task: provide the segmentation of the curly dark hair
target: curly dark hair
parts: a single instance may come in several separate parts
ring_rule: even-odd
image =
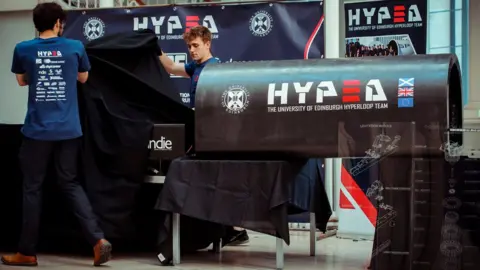
[[[186,31],[183,35],[183,37],[186,42],[190,41],[199,37],[204,41],[202,42],[211,42],[212,38],[212,34],[208,28],[204,26],[200,25],[199,25],[192,27],[190,30]]]
[[[59,19],[61,23],[64,23],[67,17],[66,13],[60,5],[56,3],[52,2],[43,3],[39,4],[34,8],[33,13],[33,21],[36,29],[41,33],[48,30],[52,30]]]

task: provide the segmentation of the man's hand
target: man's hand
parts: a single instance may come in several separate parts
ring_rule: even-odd
[[[19,86],[27,86],[28,84],[28,82],[26,74],[15,74],[16,76],[17,81]]]
[[[77,76],[77,80],[81,83],[85,83],[88,79],[88,77],[89,73],[87,72],[79,72]]]
[[[169,74],[172,74],[188,78],[190,77],[187,73],[185,69],[185,65],[173,62],[173,60],[169,58],[166,54],[162,52],[162,53],[159,57],[160,61],[165,69]]]

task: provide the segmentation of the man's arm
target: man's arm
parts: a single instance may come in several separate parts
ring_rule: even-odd
[[[79,59],[79,66],[78,70],[77,79],[80,83],[85,83],[88,79],[89,73],[89,69],[90,71],[91,67],[88,56],[82,43],[80,42],[79,41],[81,48],[81,55]]]
[[[26,71],[23,66],[21,60],[20,53],[19,55],[18,47],[15,47],[14,51],[13,56],[11,71],[15,74],[17,82],[19,86],[27,86],[28,84],[27,76],[26,75]]]
[[[19,86],[27,86],[28,84],[27,77],[26,79],[26,74],[15,74],[16,76],[17,81]]]
[[[162,51],[161,55],[159,57],[160,61],[164,67],[166,71],[170,74],[174,74],[175,75],[184,77],[189,78],[190,76],[187,72],[184,64],[175,63]]]
[[[79,82],[83,84],[84,83],[88,80],[88,77],[89,73],[87,72],[78,72],[77,79]]]

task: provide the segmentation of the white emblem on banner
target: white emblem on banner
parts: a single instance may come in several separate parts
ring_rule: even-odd
[[[105,24],[100,18],[96,17],[91,17],[84,23],[83,28],[85,38],[90,41],[93,40],[97,39],[104,36],[105,32]]]
[[[187,53],[165,53],[174,63],[184,65],[187,63]],[[170,77],[173,78],[184,78],[181,76],[179,76],[171,74],[170,73]]]
[[[273,19],[271,15],[267,12],[262,10],[263,11],[258,11],[251,17],[250,22],[250,29],[252,33],[254,36],[263,37],[269,34],[271,31],[273,27]]]
[[[247,109],[249,102],[249,93],[245,87],[240,85],[234,85],[228,88],[222,95],[222,105],[228,113],[233,114],[237,114],[241,113]]]

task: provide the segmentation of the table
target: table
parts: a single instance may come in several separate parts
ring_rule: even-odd
[[[277,234],[277,269],[284,269],[284,259],[283,240],[289,245],[289,239],[287,214],[287,205],[289,201],[288,188],[301,166],[293,161],[273,161],[205,160],[178,159],[171,163],[162,194],[159,198],[156,209],[172,213],[173,263],[180,264],[180,214],[225,225],[238,226],[258,231],[265,232],[264,228],[255,227],[255,223],[261,223],[265,227],[266,221]],[[316,233],[317,222],[315,213],[310,213],[310,255],[315,256]],[[220,202],[225,205],[235,205],[236,212],[242,213],[233,216],[217,206],[214,201]],[[235,204],[235,200],[247,193],[249,201],[240,200],[240,204]],[[258,194],[267,191],[274,191],[267,196],[259,197]],[[249,211],[242,211],[242,202],[251,207],[243,207]],[[214,250],[219,251],[219,243],[215,243]],[[238,216],[249,216],[245,219],[239,219]],[[200,213],[208,208],[208,214]],[[240,192],[239,187],[248,187]],[[230,188],[229,192],[224,192],[226,187]],[[148,182],[158,182],[150,178]],[[255,208],[251,206],[255,201]],[[237,195],[224,195],[233,193]],[[273,234],[267,230],[267,234]]]

